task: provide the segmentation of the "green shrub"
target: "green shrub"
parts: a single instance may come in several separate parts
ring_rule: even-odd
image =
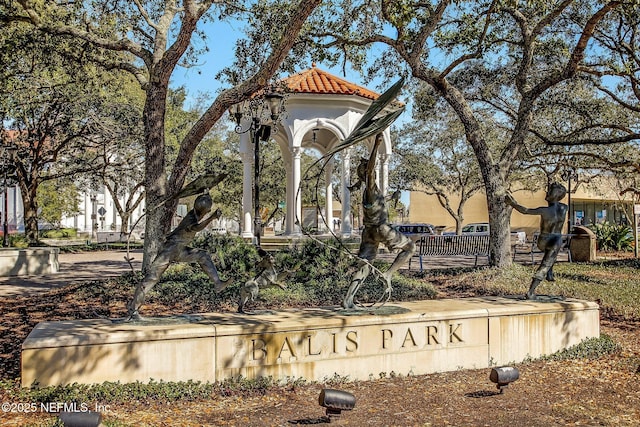
[[[77,230],[74,228],[62,228],[58,229],[44,230],[40,232],[40,237],[43,238],[58,239],[73,238],[77,237]]]
[[[279,288],[260,290],[259,300],[252,304],[252,308],[280,308],[293,305],[302,306],[339,305],[345,296],[353,275],[359,267],[360,260],[341,246],[341,242],[331,241],[325,242],[306,240],[291,247],[274,253],[276,270],[290,273],[283,281],[287,288],[283,290]],[[199,267],[186,264],[173,264],[168,268],[159,283],[148,296],[166,304],[181,301],[202,310],[217,310],[237,304],[240,289],[246,281],[261,273],[255,268],[260,259],[255,246],[236,236],[207,234],[199,236],[193,245],[210,252],[222,279],[232,278],[234,283],[219,294],[215,293],[207,276]],[[436,291],[429,283],[395,274],[392,280],[392,300],[430,299],[435,297]],[[376,271],[369,275],[357,293],[358,299],[363,302],[374,302],[382,297],[386,286],[379,273],[389,267],[382,262],[375,262]]]
[[[623,225],[612,224],[608,222],[604,222],[602,223],[589,226],[596,236],[597,244],[598,249],[602,251],[630,251],[633,247],[633,235],[630,227]]]
[[[30,245],[29,244],[24,234],[20,233],[21,234],[9,234],[9,245],[10,247],[21,248],[26,248]]]
[[[601,334],[601,336],[583,340],[578,344],[547,356],[543,356],[541,360],[554,360],[558,361],[565,360],[590,359],[596,359],[606,355],[621,351],[621,346],[612,339],[609,335]]]

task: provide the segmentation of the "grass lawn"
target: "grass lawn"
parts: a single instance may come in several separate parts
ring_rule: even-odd
[[[554,266],[555,282],[544,281],[535,291],[539,294],[559,295],[598,302],[605,313],[628,319],[640,319],[640,260],[632,259],[622,259],[588,263],[558,263]],[[490,295],[503,295],[524,294],[527,290],[536,266],[516,264],[507,269],[486,269],[473,271],[462,274],[447,271],[441,273],[454,276],[447,278],[448,287],[461,286],[469,288],[472,292]],[[433,271],[424,278],[439,274]]]

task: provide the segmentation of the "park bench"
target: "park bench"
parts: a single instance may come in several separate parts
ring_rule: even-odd
[[[418,251],[417,255],[419,258],[420,271],[423,272],[423,257],[440,255],[447,256],[475,256],[475,265],[477,265],[478,257],[483,256],[489,257],[489,235],[467,234],[461,235],[423,235],[418,241]],[[409,261],[409,269],[411,269],[411,258]]]
[[[114,231],[107,232],[103,231],[98,231],[100,232],[96,232],[96,240],[98,244],[102,244],[108,250],[114,244],[122,244],[129,243],[129,239],[132,242],[141,240],[141,237],[135,232],[125,233]]]
[[[105,232],[97,231],[96,234],[97,243],[125,243],[128,238],[128,234],[119,232]]]

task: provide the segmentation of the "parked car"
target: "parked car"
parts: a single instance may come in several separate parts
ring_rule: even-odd
[[[462,227],[461,234],[469,234],[488,235],[490,231],[489,223],[472,223],[466,225]],[[511,244],[522,244],[526,243],[526,233],[523,231],[511,231]],[[455,232],[445,232],[444,235],[455,235]]]
[[[489,225],[488,223],[472,223],[462,227],[462,234],[484,234],[488,235],[490,230]]]
[[[414,241],[417,241],[421,236],[426,235],[432,235],[436,234],[435,228],[432,224],[422,223],[417,223],[415,224],[401,224],[393,225],[394,228]]]

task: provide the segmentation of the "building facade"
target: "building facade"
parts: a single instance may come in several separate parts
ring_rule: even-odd
[[[571,194],[562,201],[570,206],[566,230],[575,225],[585,225],[598,224],[607,221],[611,223],[629,225],[633,225],[633,201],[630,194],[621,196],[620,191],[615,184],[615,180],[604,178],[595,178],[589,185],[581,184],[577,188],[572,188]],[[406,223],[429,223],[441,229],[450,230],[455,230],[455,221],[440,204],[435,196],[430,196],[417,191],[411,191],[410,196],[409,214]],[[478,192],[464,206],[464,224],[483,222],[488,222],[488,209],[484,192]],[[511,226],[513,230],[524,231],[530,236],[539,229],[539,217],[534,215],[524,215],[514,210],[511,215]],[[533,192],[528,190],[513,191],[513,197],[522,205],[530,208],[547,205],[545,199],[546,191],[542,190]],[[456,207],[459,199],[452,198],[452,201]]]

